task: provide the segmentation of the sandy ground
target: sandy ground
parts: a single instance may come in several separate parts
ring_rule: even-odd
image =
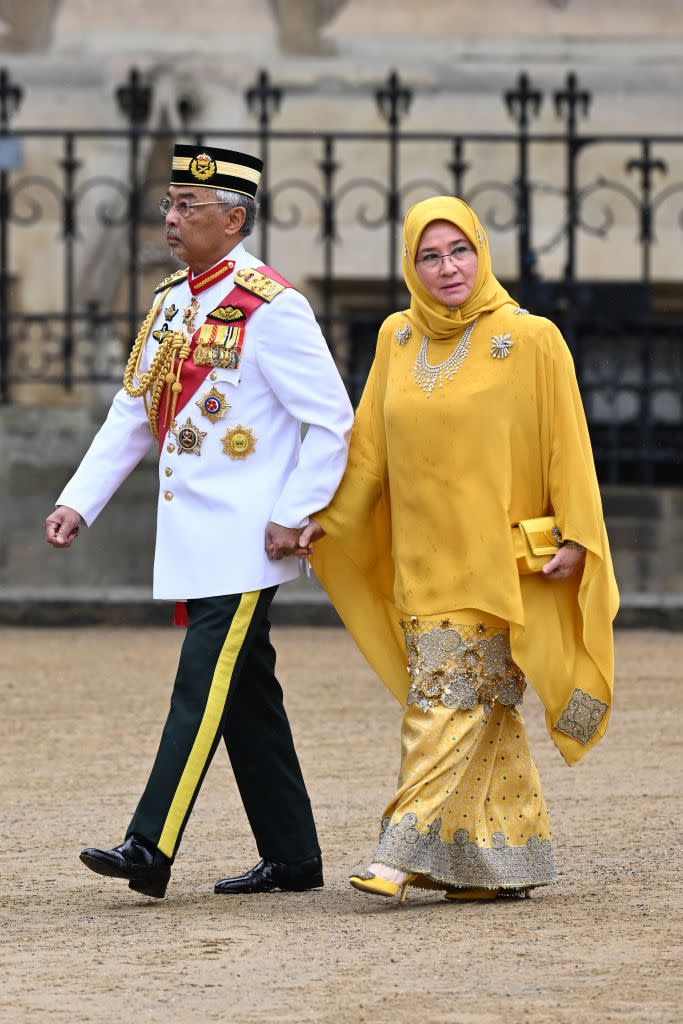
[[[597,1022],[680,1022],[683,1018],[681,978],[681,673],[683,634],[636,632],[618,634],[618,699],[608,736],[583,764],[569,770],[546,736],[537,700],[528,694],[524,711],[553,821],[560,878],[557,885],[528,900],[481,905],[450,905],[439,895],[411,890],[406,908],[356,893],[345,883],[348,871],[367,862],[397,769],[399,708],[372,677],[342,629],[280,629],[276,637],[289,711],[317,817],[325,858],[326,888],[312,893],[223,898],[211,894],[215,879],[251,867],[257,857],[223,749],[219,750],[185,836],[166,900],[152,901],[131,894],[124,883],[93,876],[77,860],[81,846],[119,843],[149,769],[168,702],[181,631],[96,628],[70,631],[0,630],[1,741],[3,837],[0,843],[3,966],[0,972],[0,1019],[4,1022],[264,1022],[517,1024]]]

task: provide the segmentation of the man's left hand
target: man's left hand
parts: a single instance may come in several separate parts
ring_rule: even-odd
[[[270,560],[280,560],[285,557],[291,556],[300,557],[308,557],[312,552],[312,546],[301,547],[299,543],[303,528],[287,528],[271,521],[266,528],[265,535],[265,549]]]
[[[574,575],[577,570],[582,567],[585,559],[585,551],[578,550],[567,546],[562,546],[557,552],[542,568],[542,574],[550,581],[554,581],[567,579]]]

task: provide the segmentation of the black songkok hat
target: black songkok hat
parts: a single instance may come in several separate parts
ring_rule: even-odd
[[[240,152],[213,147],[201,147],[184,144],[177,144],[174,149],[170,185],[189,185],[229,190],[254,197],[259,184],[264,162],[256,157]]]

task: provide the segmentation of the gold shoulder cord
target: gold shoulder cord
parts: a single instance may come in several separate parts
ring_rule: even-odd
[[[145,346],[153,324],[170,290],[170,285],[161,294],[150,310],[142,324],[132,349],[124,372],[123,385],[126,392],[132,398],[143,398],[152,434],[158,440],[158,425],[159,407],[165,383],[170,385],[166,400],[165,421],[171,393],[173,397],[171,415],[173,420],[178,396],[182,390],[180,379],[183,363],[190,355],[190,342],[183,331],[167,331],[162,336],[159,347],[146,373],[140,373],[140,365]]]

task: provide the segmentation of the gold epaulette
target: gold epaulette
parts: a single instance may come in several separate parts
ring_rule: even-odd
[[[247,291],[256,295],[264,301],[270,303],[277,295],[286,290],[286,286],[279,283],[270,278],[256,269],[252,268],[241,268],[235,275],[235,283]]]
[[[164,279],[155,289],[155,294],[157,294],[165,289],[174,287],[179,284],[187,278],[188,271],[187,267],[174,273]]]

